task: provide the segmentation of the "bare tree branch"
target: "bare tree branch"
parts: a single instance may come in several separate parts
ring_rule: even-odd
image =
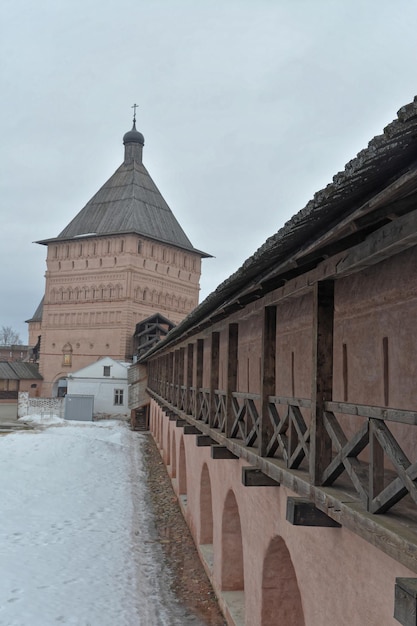
[[[0,345],[3,346],[21,345],[22,342],[19,336],[18,332],[14,331],[11,326],[2,326],[0,329]]]

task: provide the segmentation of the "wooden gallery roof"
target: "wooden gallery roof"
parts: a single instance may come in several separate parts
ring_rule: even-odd
[[[378,252],[377,230],[385,248],[385,258],[395,252],[417,244],[417,217],[412,211],[417,205],[417,95],[413,102],[399,109],[395,120],[386,127],[381,135],[374,137],[365,148],[338,173],[324,189],[316,193],[311,201],[272,236],[233,274],[214,291],[156,346],[144,356],[143,360],[172,343],[191,335],[248,303],[285,284],[288,280],[313,269],[325,259],[339,253],[347,252],[339,264],[337,272],[348,273],[348,265],[359,267],[359,245],[366,243],[369,248],[367,266],[384,258],[382,251]]]

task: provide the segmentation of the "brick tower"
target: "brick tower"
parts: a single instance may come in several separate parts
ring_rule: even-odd
[[[57,237],[36,242],[47,247],[45,295],[41,303],[29,322],[29,344],[34,347],[40,336],[39,369],[44,379],[42,390],[42,396],[57,395],[64,385],[67,375],[105,356],[120,360],[132,360],[132,339],[136,324],[157,311],[176,324],[184,318],[198,303],[201,259],[209,255],[194,248],[159,191],[142,162],[144,136],[136,130],[136,118],[132,129],[124,135],[124,162]]]

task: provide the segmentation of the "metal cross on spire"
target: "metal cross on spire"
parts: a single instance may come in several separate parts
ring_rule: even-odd
[[[136,103],[130,107],[134,109],[133,123],[135,124],[136,122],[136,110],[138,107],[138,106]]]

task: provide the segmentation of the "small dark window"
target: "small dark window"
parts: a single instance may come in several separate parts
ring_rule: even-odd
[[[114,404],[117,405],[123,405],[123,398],[124,390],[122,389],[115,389],[114,392]]]
[[[31,384],[31,388],[37,388],[37,384]]]
[[[111,366],[103,366],[103,376],[110,376],[111,370]]]

